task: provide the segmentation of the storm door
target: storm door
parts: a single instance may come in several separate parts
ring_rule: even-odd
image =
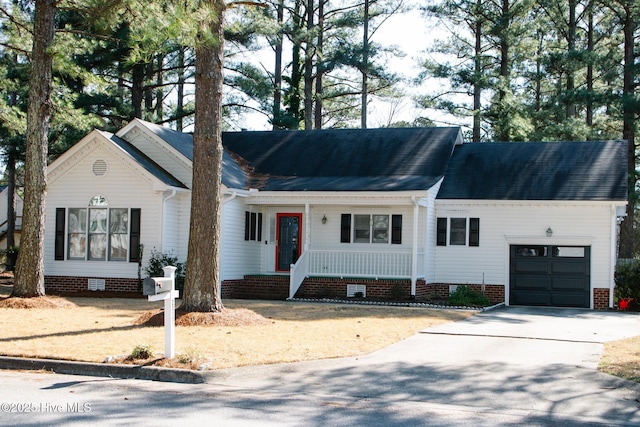
[[[301,253],[301,232],[302,214],[298,213],[292,213],[281,214],[277,214],[277,234],[276,238],[277,242],[276,255],[276,271],[290,271],[290,264],[295,264]]]

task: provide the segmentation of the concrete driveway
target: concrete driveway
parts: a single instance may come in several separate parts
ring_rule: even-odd
[[[536,425],[640,425],[640,385],[597,372],[596,367],[606,341],[640,335],[640,316],[636,313],[603,312],[575,309],[508,307],[480,314],[464,321],[431,328],[397,344],[363,357],[233,369],[214,372],[207,383],[249,391],[293,395],[316,396],[322,405],[337,405],[354,408],[362,405],[389,409],[417,405],[429,405],[434,412],[450,414],[452,424],[482,425],[493,416],[508,420],[507,424]]]

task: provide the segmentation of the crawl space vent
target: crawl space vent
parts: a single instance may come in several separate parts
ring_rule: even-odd
[[[362,297],[366,297],[366,285],[358,284],[347,284],[347,297],[354,297],[356,293],[362,293]]]
[[[93,174],[97,177],[101,177],[104,176],[107,172],[107,163],[104,159],[99,159],[94,162],[92,166],[92,170]]]
[[[94,291],[101,290],[105,290],[105,280],[103,279],[88,279],[88,289]]]

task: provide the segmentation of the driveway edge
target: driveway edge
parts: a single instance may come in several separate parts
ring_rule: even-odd
[[[205,382],[205,376],[190,370],[149,366],[82,362],[47,359],[21,358],[16,357],[0,356],[0,369],[13,370],[43,370],[63,374],[94,376],[128,379],[135,379],[195,384]]]

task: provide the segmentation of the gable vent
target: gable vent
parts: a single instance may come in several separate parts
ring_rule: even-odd
[[[104,176],[107,172],[107,163],[104,159],[99,159],[94,162],[92,166],[92,170],[93,174],[97,177],[101,177]]]

